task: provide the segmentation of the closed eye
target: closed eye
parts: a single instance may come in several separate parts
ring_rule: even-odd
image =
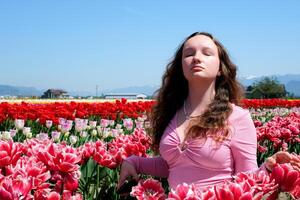
[[[184,57],[189,57],[194,55],[191,53],[187,53],[189,54],[185,54]]]
[[[202,53],[207,56],[212,56],[212,53],[206,52]]]

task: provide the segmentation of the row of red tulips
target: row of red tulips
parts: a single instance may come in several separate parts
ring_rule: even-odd
[[[295,107],[300,107],[300,100],[298,99],[286,100],[288,99],[243,99],[242,102],[243,107],[248,108],[267,108],[284,107],[288,108]]]
[[[39,104],[22,102],[21,104],[15,103],[11,104],[6,102],[0,104],[0,124],[7,119],[21,119],[37,121],[38,120],[41,124],[45,124],[46,120],[52,120],[54,124],[58,124],[59,118],[63,118],[73,120],[76,118],[86,118],[97,119],[102,118],[116,120],[116,119],[131,118],[136,118],[141,115],[150,112],[152,107],[155,102],[153,101],[147,101],[129,102],[125,99],[120,100],[122,101],[117,100],[114,102],[92,103],[78,103],[74,102],[66,103],[49,103]]]
[[[72,120],[76,118],[102,118],[111,119],[136,118],[142,114],[148,113],[151,109],[155,102],[156,101],[147,101],[129,102],[125,99],[120,100],[122,101],[117,100],[114,102],[92,103],[78,103],[74,102],[66,103],[49,103],[39,104],[22,102],[21,104],[15,103],[11,104],[6,102],[0,104],[0,124],[7,119],[29,119],[34,121],[38,120],[40,123],[44,124],[48,120],[52,120],[54,124],[58,124],[58,118],[64,118]],[[269,99],[244,99],[242,102],[243,107],[247,108],[274,107],[300,107],[300,100]]]

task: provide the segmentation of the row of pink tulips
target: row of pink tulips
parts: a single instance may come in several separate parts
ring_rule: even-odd
[[[266,171],[261,171],[254,173],[240,173],[236,175],[232,181],[226,181],[222,184],[210,187],[203,191],[197,191],[194,185],[189,185],[185,183],[178,185],[176,189],[170,191],[168,195],[166,195],[164,189],[159,181],[152,179],[143,180],[139,181],[138,185],[132,188],[130,195],[140,200],[150,199],[153,200],[226,200],[262,200],[260,199],[277,200],[280,193],[284,193],[295,199],[300,199],[300,172],[295,170],[288,164],[283,164],[281,165],[277,165],[269,175]]]
[[[89,159],[93,159],[99,165],[103,168],[109,168],[113,169],[117,167],[123,159],[131,155],[146,156],[146,151],[149,147],[150,143],[149,137],[145,133],[144,129],[135,129],[132,135],[123,135],[108,143],[99,140],[95,142],[90,142],[78,148],[74,148],[63,143],[57,144],[50,140],[45,140],[31,139],[21,143],[10,141],[0,141],[0,199],[46,199],[50,198],[77,199],[82,199],[82,194],[78,192],[79,184],[79,179],[83,177],[80,168],[86,164]],[[85,196],[90,191],[81,191]],[[80,186],[82,189],[86,186]]]
[[[293,112],[288,115],[283,117],[277,115],[267,122],[263,123],[261,121],[257,120],[254,121],[256,128],[258,144],[258,162],[259,164],[263,163],[266,158],[270,156],[276,152],[280,150],[292,152],[299,154],[300,152],[300,113]]]

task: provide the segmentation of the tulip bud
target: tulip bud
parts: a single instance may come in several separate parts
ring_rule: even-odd
[[[32,132],[29,132],[25,134],[26,138],[30,138],[28,139],[32,138]]]
[[[78,138],[76,137],[78,136],[71,135],[69,139],[70,139],[70,143],[73,144],[75,144],[76,143]]]
[[[119,130],[117,129],[111,129],[112,135],[113,137],[117,137],[119,134]]]
[[[79,132],[83,130],[83,129],[84,124],[83,126],[83,120],[81,119],[76,119],[75,122],[75,131]]]
[[[59,118],[59,124],[62,124],[66,122],[66,119],[62,118]]]
[[[40,140],[48,140],[49,138],[48,139],[48,134],[46,133],[40,133],[36,135],[36,138]]]
[[[68,137],[70,134],[70,132],[65,132],[64,135],[64,137]]]
[[[52,120],[46,120],[46,126],[48,129],[51,128],[52,124],[53,124]]]
[[[23,129],[23,128],[25,124],[24,120],[22,119],[15,119],[15,122],[14,122],[16,129],[20,130]]]
[[[116,129],[122,129],[122,125],[121,124],[117,124],[115,128]]]
[[[90,127],[95,128],[97,124],[97,121],[89,121],[89,123]]]
[[[283,142],[282,145],[282,149],[283,151],[287,151],[288,149],[288,144],[285,142]]]
[[[52,131],[51,135],[53,140],[55,141],[59,141],[61,133],[56,131]]]
[[[123,123],[124,127],[128,130],[131,130],[133,127],[133,123],[132,119],[128,118],[124,119],[123,118]]]
[[[111,133],[110,128],[104,128],[103,133],[103,138],[108,138],[106,137],[111,136]]]
[[[91,135],[95,137],[96,135],[97,137],[97,130],[93,129],[91,132]]]
[[[123,129],[119,129],[118,128],[119,134],[123,134],[124,133]]]
[[[29,127],[23,127],[23,134],[26,135],[31,132],[31,128]]]
[[[98,134],[99,137],[103,137],[103,132],[100,128],[100,130],[97,130]]]
[[[109,125],[109,120],[105,119],[101,119],[100,122],[100,126],[105,128],[106,127]]]
[[[2,132],[2,139],[5,140],[11,140],[12,138],[10,132],[6,131]]]
[[[16,135],[17,131],[18,130],[13,129],[10,129],[10,133],[11,137],[14,137]]]
[[[147,118],[147,115],[145,114],[142,115],[143,120],[144,122]]]
[[[81,137],[84,138],[87,136],[87,132],[85,131],[81,131],[80,134]]]
[[[140,128],[138,129],[143,128],[143,122],[140,121],[136,121],[136,128]]]

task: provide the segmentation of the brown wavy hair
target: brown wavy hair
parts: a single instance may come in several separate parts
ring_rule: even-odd
[[[239,105],[243,95],[242,87],[236,78],[237,67],[231,60],[226,50],[222,44],[210,34],[205,32],[195,32],[186,38],[178,48],[172,60],[167,65],[166,70],[162,77],[162,85],[156,92],[156,105],[154,106],[150,117],[151,121],[151,128],[150,133],[152,137],[152,149],[156,152],[158,152],[159,144],[164,131],[175,114],[183,105],[184,102],[188,95],[188,82],[184,76],[182,68],[182,53],[185,42],[196,35],[204,35],[212,39],[217,46],[220,63],[220,69],[221,75],[216,77],[215,92],[216,90],[215,97],[201,116],[192,120],[188,129],[186,137],[211,137],[216,141],[220,142],[229,136],[229,133],[226,122],[232,110],[231,103]],[[221,131],[222,134],[219,134],[221,129],[226,131]]]

